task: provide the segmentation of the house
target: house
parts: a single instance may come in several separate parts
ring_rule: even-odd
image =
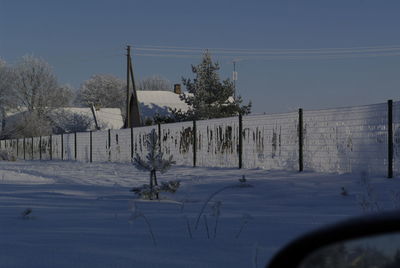
[[[175,109],[179,110],[180,109],[183,111],[187,111],[189,107],[184,101],[180,100],[179,95],[174,92],[170,91],[137,91],[137,95],[139,103],[140,112],[142,119],[147,118],[153,118],[157,114],[164,116],[167,116],[171,114],[170,109]]]
[[[54,133],[77,132],[83,131],[96,130],[96,126],[95,121],[97,120],[99,130],[112,129],[119,129],[123,127],[123,117],[119,108],[105,108],[95,109],[94,115],[91,108],[64,107],[51,110],[46,117],[47,124],[41,124],[38,122],[32,122],[33,119],[28,116],[29,112],[25,109],[13,111],[9,111],[2,123],[2,127],[0,131],[1,136],[9,137],[20,136],[24,136],[28,134],[33,135],[36,133],[35,129],[49,128],[45,125],[47,125],[51,128],[45,131]],[[25,130],[29,131],[27,134]],[[42,131],[37,131],[41,133]]]
[[[131,115],[132,121],[132,125],[136,126],[140,125],[140,121],[144,122],[148,119],[153,119],[156,115],[163,116],[167,116],[171,115],[171,109],[181,110],[185,113],[190,107],[183,101],[179,97],[181,93],[180,86],[179,84],[174,85],[174,86],[174,91],[136,91],[140,113],[140,120],[133,112]],[[131,110],[134,110],[133,104],[134,104],[131,98]]]
[[[174,84],[174,91],[136,91],[139,106],[141,121],[144,122],[148,119],[153,119],[155,115],[166,116],[171,115],[171,109],[181,110],[182,112],[186,112],[190,108],[189,105],[180,99],[180,94],[185,94],[186,96],[190,96],[193,94],[186,92],[181,92],[180,88],[180,84]],[[133,126],[139,126],[138,119],[133,115],[131,115],[134,121]],[[229,97],[226,103],[233,103],[235,98]]]
[[[95,111],[95,115],[101,129],[118,129],[122,128],[124,124],[122,114],[120,108],[96,108]],[[95,122],[93,113],[91,108],[70,107],[66,107],[62,108],[59,108],[54,111],[63,111],[75,114],[86,116],[92,119],[92,129],[96,128],[95,127]]]

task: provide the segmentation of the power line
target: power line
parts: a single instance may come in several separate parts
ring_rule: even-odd
[[[352,47],[330,48],[296,49],[244,49],[222,48],[207,49],[210,51],[218,58],[224,58],[233,59],[233,61],[254,60],[280,60],[315,59],[339,59],[352,58],[369,57],[392,56],[400,56],[400,46],[370,46],[368,47]],[[133,53],[137,56],[150,57],[189,58],[197,58],[205,51],[203,48],[191,47],[179,47],[157,46],[141,46],[135,47],[135,51],[142,51],[146,53]]]
[[[227,53],[250,54],[269,54],[273,55],[286,54],[300,53],[309,54],[320,54],[324,53],[328,54],[333,53],[354,53],[377,52],[387,52],[400,51],[400,46],[377,46],[375,47],[359,47],[337,48],[322,48],[300,49],[251,49],[217,48],[207,48],[215,53]],[[166,52],[196,53],[204,52],[205,48],[164,47],[146,47],[135,47],[135,50],[143,51]]]

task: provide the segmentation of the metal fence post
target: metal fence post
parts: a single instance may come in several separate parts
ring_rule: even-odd
[[[92,131],[90,131],[90,160],[89,158],[91,164],[92,162]]]
[[[23,141],[23,159],[26,160],[26,140],[24,136]]]
[[[31,137],[31,148],[32,160],[34,160],[34,137]]]
[[[42,160],[42,136],[39,136],[39,159]]]
[[[108,161],[112,162],[111,161],[111,129],[108,129]]]
[[[239,169],[241,169],[243,165],[243,161],[242,157],[243,153],[243,121],[242,114],[239,114],[239,131],[238,129],[239,134],[238,155],[239,161],[238,165]]]
[[[134,151],[133,136],[133,127],[131,127],[130,130],[130,139],[131,155],[131,162],[134,156]]]
[[[49,138],[49,143],[50,147],[49,152],[50,160],[54,159],[53,158],[53,154],[52,156],[53,151],[52,140],[52,135],[50,135]]]
[[[162,124],[158,123],[158,137],[159,149],[161,153],[161,125]]]
[[[299,172],[302,172],[303,170],[303,109],[300,108],[298,111],[298,129],[299,149],[298,155],[299,159]]]
[[[63,133],[61,133],[61,160],[64,160],[64,142]]]
[[[17,138],[16,141],[17,142],[16,147],[16,157],[18,160],[19,152],[19,138]]]
[[[388,178],[393,178],[393,102],[392,100],[388,100],[387,105],[388,103],[388,175],[387,173]]]
[[[192,131],[193,135],[193,167],[196,167],[197,163],[197,129],[196,120],[193,120],[193,127]]]
[[[78,133],[74,132],[74,157],[76,161],[77,159],[77,134]]]

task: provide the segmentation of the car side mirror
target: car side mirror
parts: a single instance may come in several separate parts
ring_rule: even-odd
[[[356,268],[360,267],[367,268],[391,268],[400,267],[400,212],[376,214],[349,220],[311,233],[303,236],[286,246],[273,257],[267,268]]]

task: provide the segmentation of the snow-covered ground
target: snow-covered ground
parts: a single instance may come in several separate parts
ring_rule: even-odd
[[[381,177],[368,177],[373,196],[368,195],[367,184],[361,182],[360,175],[333,175],[262,170],[258,169],[198,168],[175,166],[165,174],[159,176],[159,181],[177,179],[181,180],[181,187],[176,194],[162,194],[162,201],[139,201],[129,189],[147,182],[148,174],[135,170],[131,164],[66,162],[54,161],[26,161],[8,162],[0,161],[0,267],[263,267],[277,250],[297,236],[324,225],[366,213],[365,206],[375,198],[380,210],[389,210],[400,206],[400,187],[398,179],[388,179]],[[214,192],[224,187],[238,185],[243,174],[252,187],[231,187],[215,195],[208,204],[195,231],[196,220],[205,201]],[[29,207],[33,211],[24,218],[20,214]],[[216,204],[220,204],[218,218],[212,209]],[[205,218],[208,224],[208,235],[206,230]],[[218,219],[218,223],[215,234],[215,224]],[[135,215],[145,215],[135,219]],[[342,186],[347,194],[343,194]]]

